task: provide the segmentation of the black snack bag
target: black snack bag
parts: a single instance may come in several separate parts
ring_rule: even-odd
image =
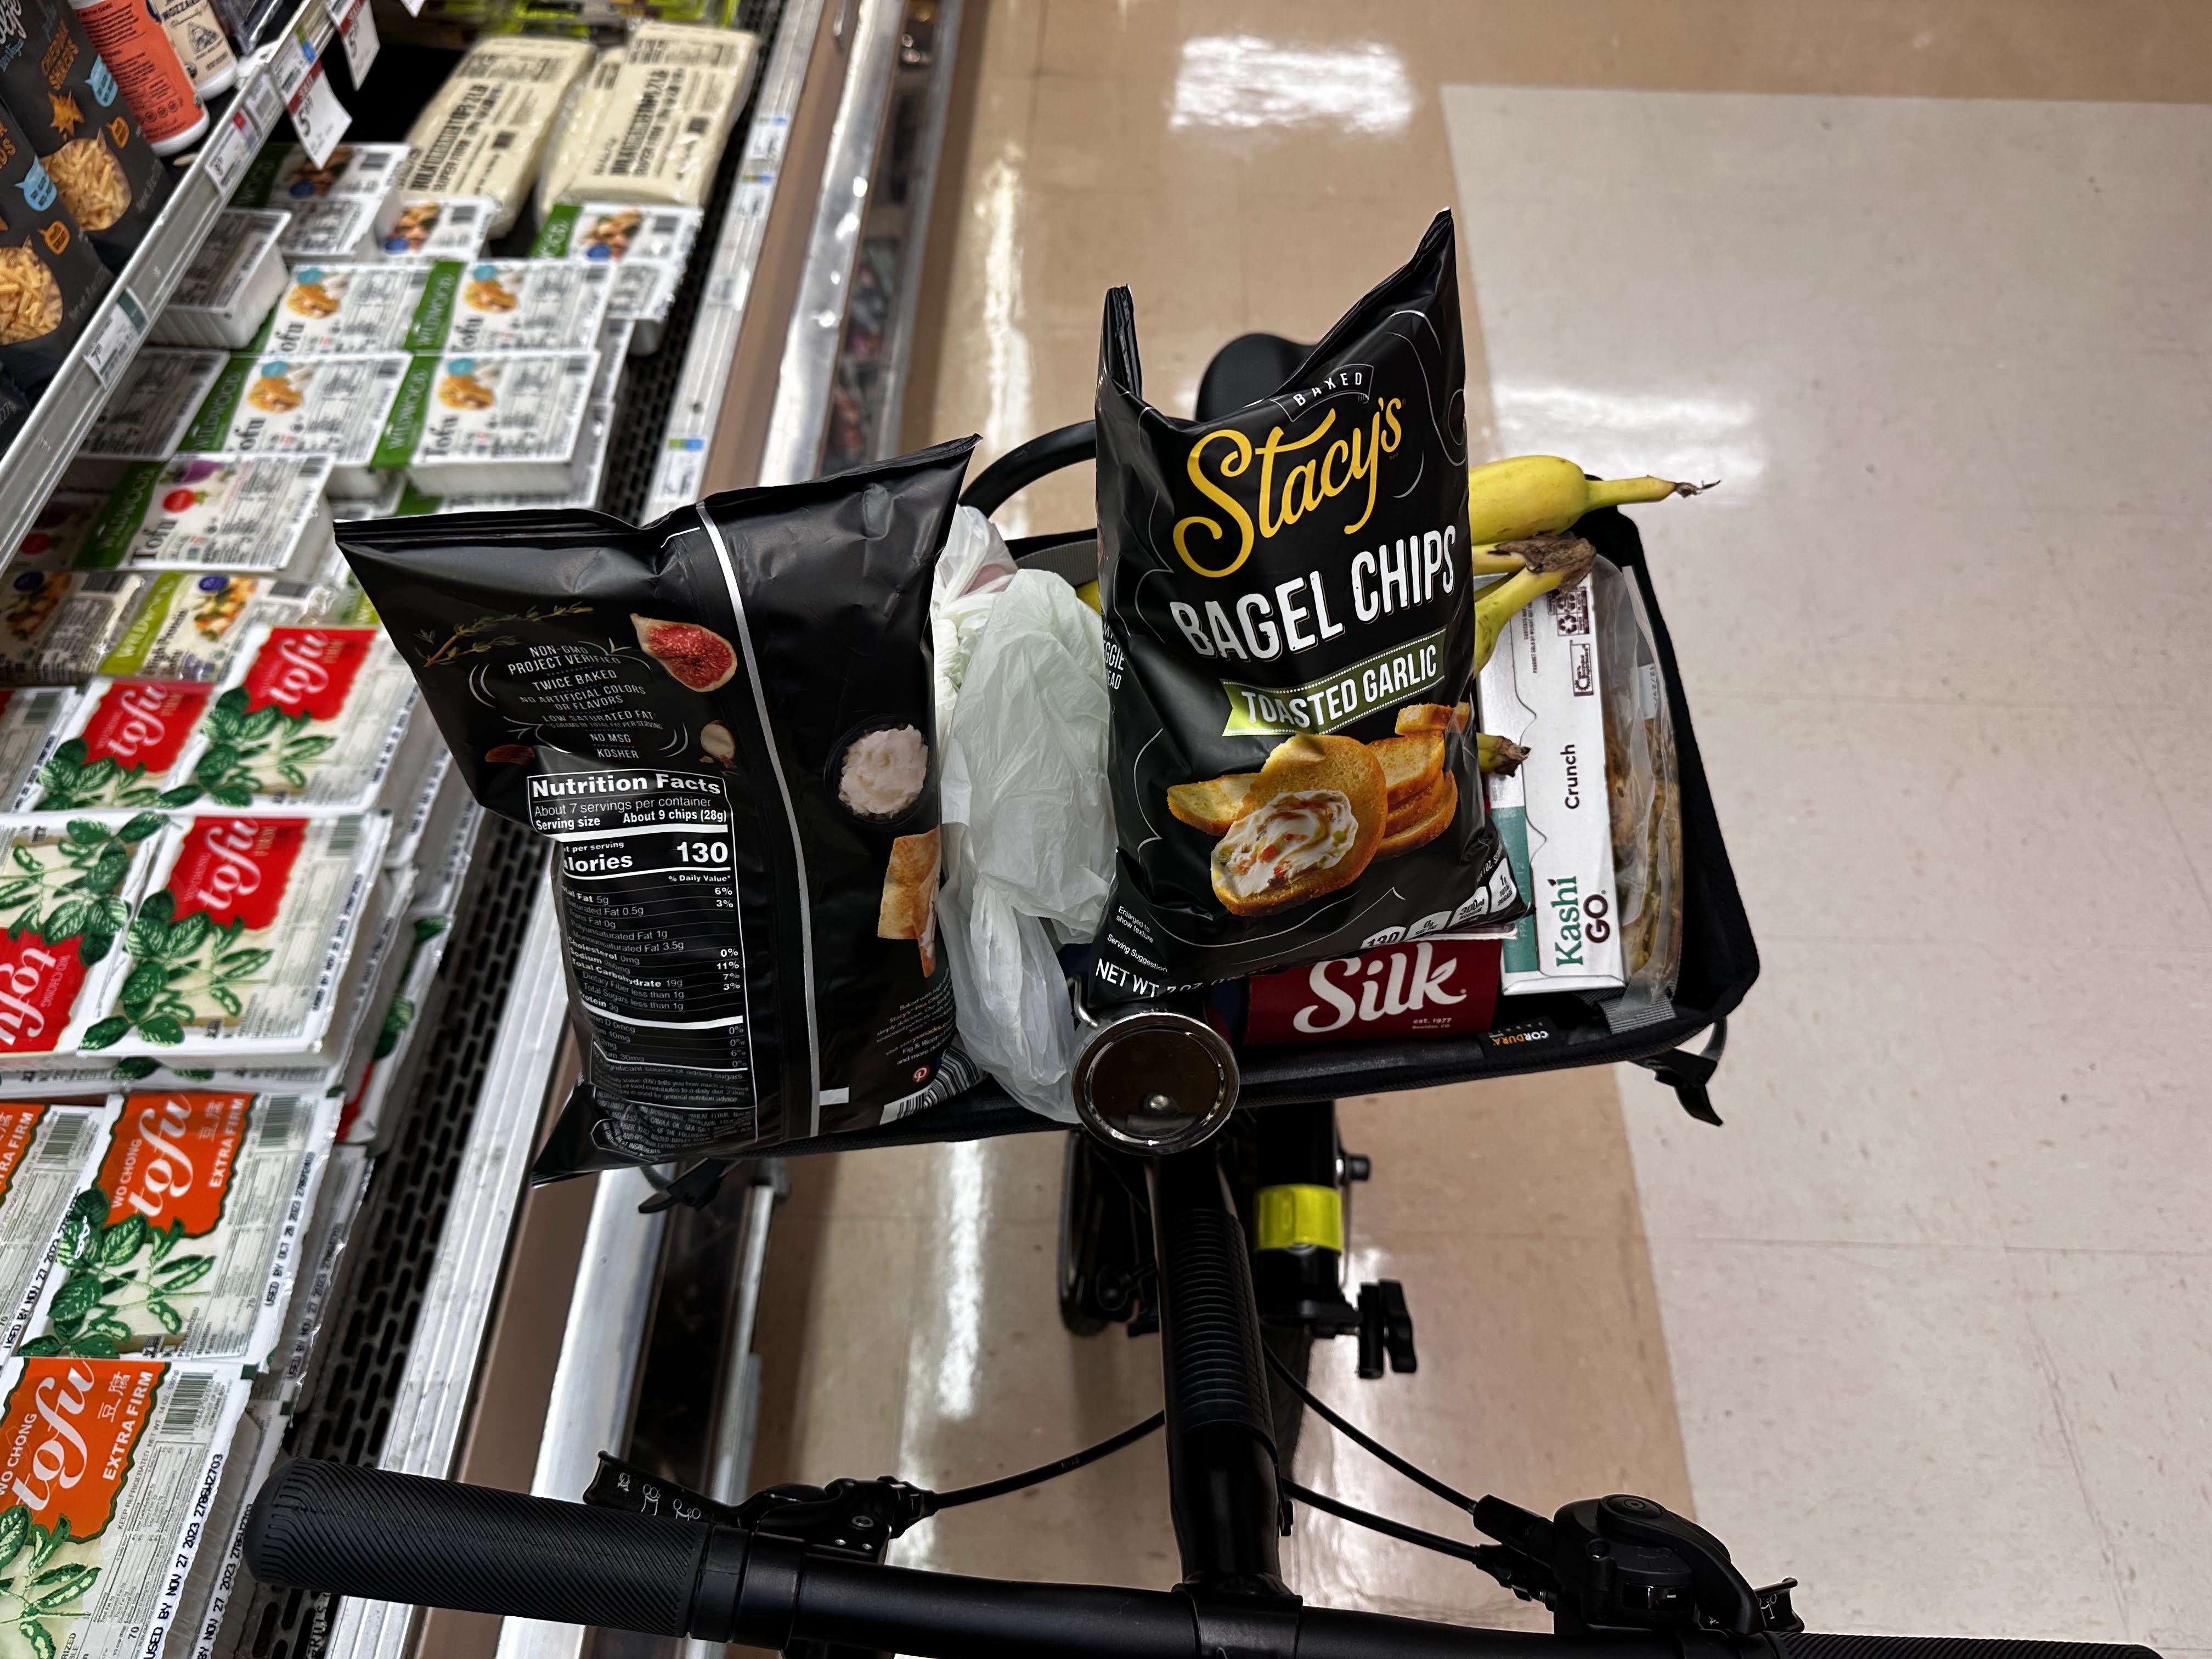
[[[3,375],[0,374],[0,451],[5,450],[29,414],[31,406],[28,398]]]
[[[587,1042],[586,1073],[536,1165],[538,1178],[763,1150],[794,1138],[875,1127],[964,1090],[977,1076],[954,1043],[952,985],[934,940],[939,842],[927,599],[973,439],[823,480],[718,495],[639,529],[594,512],[514,512],[345,523],[339,544],[417,680],[473,793],[488,808],[556,839],[555,881],[573,1017]]]
[[[0,100],[12,109],[70,210],[108,268],[119,270],[151,228],[171,191],[174,174],[152,149],[108,68],[98,56],[65,0],[21,0],[0,6]]]
[[[1096,940],[1091,984],[1100,1000],[1134,1000],[1516,917],[1525,908],[1486,811],[1473,736],[1474,623],[1468,538],[1463,351],[1451,219],[1435,219],[1411,261],[1352,307],[1276,395],[1211,423],[1182,422],[1145,404],[1128,290],[1108,294],[1097,406],[1098,517],[1111,714],[1109,763],[1120,844],[1118,875]]]
[[[112,279],[34,153],[15,113],[0,105],[0,368],[26,390],[35,392],[52,379],[88,322]]]

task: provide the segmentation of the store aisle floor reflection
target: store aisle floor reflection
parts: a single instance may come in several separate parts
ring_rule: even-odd
[[[1723,808],[1772,979],[1744,1009],[1721,1099],[1728,1130],[1690,1124],[1646,1074],[1574,1073],[1347,1104],[1345,1137],[1376,1165],[1352,1211],[1352,1274],[1401,1278],[1421,1332],[1419,1374],[1358,1382],[1345,1342],[1316,1350],[1315,1386],[1348,1414],[1460,1484],[1538,1506],[1625,1487],[1719,1521],[1753,1571],[1805,1577],[1803,1606],[1831,1626],[2199,1641],[2212,1616],[2182,1559],[2203,1545],[2207,1427],[2182,1382],[2203,1358],[2202,1141],[2189,1110],[2202,1045],[2107,997],[2100,1017],[2056,992],[2073,975],[2203,974],[2191,932],[2130,969],[2118,906],[2081,921],[2061,969],[2025,840],[1984,821],[1992,787],[2052,832],[2075,787],[2120,790],[2129,822],[2162,830],[2147,874],[2186,916],[2205,905],[2190,836],[2212,796],[2193,718],[2204,609],[2200,406],[2212,383],[2174,363],[2208,343],[2195,246],[2201,110],[2177,101],[2114,127],[1992,100],[2212,100],[2212,14],[2184,0],[1904,0],[1874,12],[1796,0],[1499,0],[1341,7],[1309,0],[970,0],[905,441],[983,432],[982,461],[1091,410],[1103,290],[1133,288],[1150,398],[1187,411],[1211,353],[1247,329],[1311,339],[1408,252],[1437,207],[1460,208],[1474,453],[1548,447],[1608,469],[1728,480],[1711,498],[1645,510],[1705,752],[1741,781]],[[853,1154],[799,1164],[772,1251],[757,1481],[886,1472],[945,1485],[1028,1467],[1103,1437],[1158,1407],[1156,1340],[1066,1336],[1054,1309],[1060,1138],[1042,1134],[975,1146]],[[1146,1445],[1021,1497],[939,1517],[901,1543],[897,1559],[971,1571],[1164,1585],[1176,1577],[1158,1447]],[[1975,939],[1949,959],[1978,994],[1957,1030],[1914,1035],[1934,1002],[1899,973],[1897,930],[1845,924],[1820,881],[1884,840],[1832,800],[1856,777],[1917,802],[1908,863],[1922,901]],[[1302,1514],[1286,1569],[1310,1599],[1541,1627],[1541,1618],[1463,1566]],[[1455,1532],[1453,1513],[1309,1425],[1300,1478],[1395,1516]],[[2057,240],[2033,173],[1991,163],[2033,142],[2079,161],[2129,234]],[[2070,746],[2063,767],[2047,741],[2053,713],[2113,672],[2171,690]],[[2092,541],[2115,503],[2140,512],[2124,584],[2065,578],[2054,550]],[[1634,91],[1759,94],[1815,121],[1745,127],[1717,98],[1662,134]],[[2070,500],[2066,442],[2077,428],[2148,433],[2154,441],[2101,474],[2115,499]],[[1010,534],[1093,523],[1089,474],[1065,473],[1001,513]],[[1933,548],[2036,539],[2045,553],[1992,586],[1960,560],[1904,568]],[[1897,220],[1880,194],[1899,164],[1928,191],[1981,190],[1948,223]],[[1862,193],[1810,216],[1787,197],[1813,154]],[[1879,678],[1897,696],[1839,733],[1821,700]],[[1948,373],[2004,331],[2022,343],[1990,386]],[[1868,125],[1832,94],[1917,98],[1905,126]],[[1779,1359],[1757,1351],[1774,1297],[1811,1332]],[[2051,1039],[2032,1076],[2004,1042],[2025,1007]],[[1995,1542],[1952,1523],[1998,1489],[2010,1494]],[[1695,162],[1705,206],[1689,237],[1667,193]],[[1850,1078],[1871,1065],[1893,1088],[1874,1133]],[[1857,585],[1921,593],[1860,623]],[[1881,510],[1898,490],[1916,504],[1909,538]],[[2138,744],[2175,757],[2154,790]],[[1850,1539],[1808,1522],[1840,1503]],[[1499,87],[1573,88],[1516,105]],[[1994,1556],[2042,1564],[2026,1586]],[[1904,1064],[1934,1045],[1949,1072]]]

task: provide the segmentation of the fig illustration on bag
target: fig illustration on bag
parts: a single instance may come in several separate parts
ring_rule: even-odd
[[[1448,212],[1435,219],[1411,261],[1358,301],[1274,395],[1212,422],[1181,422],[1145,403],[1128,290],[1108,295],[1097,410],[1098,518],[1112,722],[1110,768],[1120,841],[1118,875],[1096,944],[1092,989],[1103,1000],[1151,998],[1230,978],[1512,919],[1525,908],[1486,809],[1474,731],[1475,629],[1468,539],[1463,356],[1452,225]]]

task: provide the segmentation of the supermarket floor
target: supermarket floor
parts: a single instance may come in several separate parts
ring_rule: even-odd
[[[1620,1488],[1694,1507],[1759,1580],[1793,1573],[1815,1627],[2148,1640],[2172,1655],[2212,1655],[2212,12],[2188,0],[1902,0],[1853,8],[1747,0],[1526,0],[1373,6],[969,0],[963,94],[953,125],[908,440],[982,430],[988,453],[1088,412],[1103,289],[1133,284],[1151,396],[1185,411],[1211,349],[1248,327],[1311,337],[1407,251],[1437,205],[1459,209],[1478,453],[1559,452],[1604,471],[1724,478],[1715,495],[1640,510],[1766,973],[1734,1026],[1715,1130],[1687,1121],[1646,1075],[1570,1074],[1348,1105],[1346,1137],[1376,1164],[1353,1214],[1354,1276],[1403,1279],[1420,1328],[1419,1375],[1360,1384],[1342,1343],[1315,1358],[1322,1394],[1451,1480],[1539,1507]],[[774,1240],[757,1480],[878,1473],[963,1482],[1072,1449],[1155,1407],[1155,1343],[1064,1335],[1053,1310],[1056,1136],[805,1164]],[[1005,1575],[1168,1583],[1174,1560],[1156,1451],[1143,1449],[1018,1498],[942,1516],[904,1541],[902,1560]],[[1468,1569],[1301,1514],[1288,1570],[1308,1598],[1526,1624],[1531,1614]],[[1448,1531],[1451,1513],[1310,1429],[1298,1461],[1309,1484]],[[1032,529],[1090,522],[1083,483],[1010,508]]]

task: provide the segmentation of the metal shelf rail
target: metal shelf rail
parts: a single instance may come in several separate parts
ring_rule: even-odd
[[[155,225],[95,310],[53,380],[45,387],[0,461],[0,574],[76,453],[80,442],[147,337],[153,323],[210,231],[241,175],[336,36],[337,24],[325,0],[302,0],[282,33],[242,62],[238,89],[227,104],[212,111],[209,135],[180,176]]]
[[[746,313],[783,167],[793,119],[804,88],[824,0],[790,0],[784,9],[773,52],[763,73],[734,189],[707,270],[700,304],[667,416],[654,471],[637,522],[647,523],[697,498],[708,447],[723,410],[732,358]]]

